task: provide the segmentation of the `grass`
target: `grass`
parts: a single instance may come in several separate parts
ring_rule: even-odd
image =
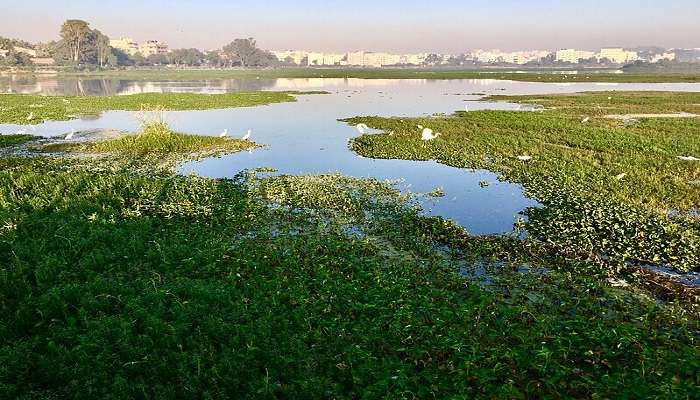
[[[529,193],[546,207],[529,211],[528,231],[535,237],[559,253],[575,259],[595,260],[609,266],[624,268],[632,264],[663,264],[682,270],[700,270],[700,220],[692,217],[669,217],[668,213],[687,212],[691,215],[700,207],[700,163],[678,160],[679,155],[700,155],[700,125],[697,118],[683,119],[645,119],[630,125],[600,117],[609,113],[686,111],[696,112],[700,103],[700,93],[626,93],[611,92],[560,96],[498,97],[494,100],[515,100],[543,104],[551,109],[541,113],[493,111],[458,113],[453,116],[417,119],[364,117],[349,119],[349,124],[365,123],[371,127],[394,133],[362,136],[352,141],[352,148],[361,155],[374,158],[433,159],[449,165],[465,168],[484,168],[501,173],[505,179],[522,183]],[[433,142],[421,142],[418,123],[443,134]],[[533,156],[530,162],[518,161],[517,155]],[[580,122],[582,116],[592,116],[592,121],[586,124]]]
[[[20,134],[14,134],[12,135],[0,135],[0,148],[10,147],[30,141],[34,140],[36,138],[32,135]]]
[[[67,77],[130,79],[142,80],[167,79],[183,80],[198,79],[265,79],[288,78],[350,78],[373,79],[492,79],[537,82],[635,82],[642,83],[665,82],[700,82],[700,71],[685,73],[630,73],[620,74],[609,72],[592,72],[580,71],[575,75],[556,74],[551,71],[527,71],[518,74],[513,70],[496,69],[492,70],[466,70],[418,68],[351,69],[345,68],[283,68],[279,69],[227,70],[201,69],[179,70],[145,69],[117,70],[77,73],[63,73],[59,75]]]
[[[27,124],[37,124],[47,120],[69,120],[85,114],[97,114],[104,111],[111,110],[137,111],[145,109],[158,109],[175,111],[180,110],[198,110],[241,107],[248,107],[275,103],[296,101],[294,95],[301,94],[316,94],[322,92],[270,92],[260,91],[217,94],[171,93],[151,93],[120,96],[86,97],[52,96],[45,96],[10,94],[0,94],[0,123]]]
[[[114,139],[90,142],[74,142],[47,144],[40,149],[45,152],[70,152],[96,154],[107,153],[128,158],[138,158],[146,156],[167,157],[173,156],[179,158],[195,154],[205,154],[209,155],[240,151],[256,147],[253,142],[225,137],[219,137],[192,135],[173,132],[164,122],[149,122],[137,134],[127,135]]]
[[[568,397],[691,398],[698,392],[700,375],[697,314],[677,305],[660,303],[631,291],[608,288],[597,275],[557,273],[574,263],[512,239],[471,237],[447,221],[421,217],[399,194],[381,182],[336,176],[260,178],[248,173],[229,181],[166,175],[146,177],[86,159],[0,158],[0,313],[0,393],[9,398],[122,398],[225,397],[248,398],[501,398]],[[456,271],[483,267],[495,274],[487,282],[461,277]],[[550,274],[523,274],[516,271],[525,264],[551,268]]]

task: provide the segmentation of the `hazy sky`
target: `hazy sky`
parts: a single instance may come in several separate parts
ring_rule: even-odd
[[[421,0],[299,0],[293,1],[197,0],[69,0],[0,0],[0,35],[35,41],[44,41],[57,38],[60,24],[67,18],[84,19],[111,37],[128,36],[138,41],[156,39],[165,41],[173,47],[217,48],[237,37],[256,37],[261,47],[269,49],[315,49],[323,51],[342,51],[360,49],[404,52],[419,51],[459,52],[473,48],[528,49],[552,49],[571,47],[595,49],[604,46],[660,45],[666,47],[700,47],[700,0]]]

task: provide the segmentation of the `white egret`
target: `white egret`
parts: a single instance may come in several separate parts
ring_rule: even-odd
[[[468,105],[465,105],[465,112],[469,112],[469,108]]]
[[[27,121],[30,121],[34,119],[34,113],[32,112],[31,111],[27,117]]]
[[[590,117],[586,117],[582,119],[581,122],[582,123],[586,123],[590,121]]]
[[[422,137],[420,138],[424,141],[427,141],[432,140],[436,138],[441,134],[439,133],[433,133],[433,130],[429,128],[424,128],[422,132]]]
[[[18,135],[24,135],[26,134],[26,130],[24,129],[20,129],[22,130],[19,130],[15,133]]]
[[[242,138],[242,140],[248,140],[251,136],[252,131],[249,128],[247,132]]]
[[[626,173],[622,173],[615,176],[616,181],[617,180],[621,180],[625,178],[627,174]]]
[[[531,156],[527,155],[521,155],[516,157],[519,160],[525,162],[529,161],[533,158]]]
[[[228,130],[227,128],[221,133],[220,133],[219,137],[222,138],[227,136],[228,134]]]
[[[74,138],[75,132],[73,128],[71,128],[71,132],[64,137],[64,140],[70,140]]]
[[[700,158],[697,158],[693,156],[677,156],[678,159],[685,161],[700,161]]]
[[[421,125],[417,125],[417,128],[419,129],[423,129],[425,128]]]
[[[365,135],[368,129],[369,129],[367,125],[363,123],[361,123],[356,125],[356,128],[359,133]]]

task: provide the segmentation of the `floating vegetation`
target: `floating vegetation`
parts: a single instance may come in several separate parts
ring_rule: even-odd
[[[458,112],[451,117],[430,119],[431,128],[443,133],[440,140],[421,145],[413,127],[424,119],[361,117],[349,119],[350,124],[364,123],[375,129],[395,131],[394,135],[365,135],[352,140],[351,147],[365,157],[434,160],[461,168],[482,168],[501,173],[505,179],[523,184],[527,193],[546,207],[527,211],[529,236],[546,244],[551,250],[570,257],[599,262],[615,270],[624,269],[625,260],[635,260],[672,267],[682,271],[700,270],[700,226],[697,219],[665,216],[669,209],[683,210],[696,209],[700,203],[700,188],[692,183],[700,178],[700,164],[677,159],[677,154],[700,154],[700,125],[696,119],[643,119],[634,127],[621,128],[603,116],[612,113],[644,113],[668,110],[675,112],[697,112],[700,102],[699,93],[635,92],[566,95],[493,97],[499,100],[537,102],[550,110],[540,113],[519,113],[503,111]],[[580,124],[580,115],[592,116],[586,124]]]
[[[296,101],[294,95],[305,94],[319,94],[325,92],[278,92],[260,91],[258,92],[242,92],[218,94],[174,93],[149,93],[118,96],[84,97],[45,96],[12,94],[0,94],[0,123],[25,124],[38,124],[46,120],[69,120],[75,118],[79,115],[98,114],[104,111],[113,110],[135,111],[158,108],[171,111],[182,110],[198,110],[255,106],[275,103]]]
[[[426,195],[430,197],[444,197],[445,195],[444,189],[442,187],[438,187],[427,193]]]
[[[611,289],[592,264],[566,260],[517,239],[472,237],[448,220],[423,217],[389,184],[334,175],[259,178],[253,173],[242,174],[232,180],[212,180],[192,176],[142,175],[100,159],[0,158],[0,293],[4,318],[0,319],[0,381],[5,396],[15,398],[30,393],[38,397],[66,398],[88,392],[102,398],[118,392],[128,397],[185,396],[196,393],[218,398],[234,392],[246,397],[354,398],[391,396],[497,398],[552,396],[591,397],[691,397],[697,392],[698,322],[692,310],[673,304],[658,303],[627,288]]]

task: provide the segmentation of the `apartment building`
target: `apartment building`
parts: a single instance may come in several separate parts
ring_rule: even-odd
[[[155,40],[150,40],[143,43],[138,46],[138,52],[144,57],[148,57],[152,55],[163,54],[168,54],[168,45],[162,42]]]
[[[564,62],[577,63],[582,59],[589,59],[594,57],[595,53],[591,51],[580,50],[572,49],[561,49],[556,52],[556,61]]]
[[[307,65],[312,66],[330,66],[341,65],[345,64],[346,55],[337,53],[331,53],[309,52],[307,58]]]
[[[139,52],[139,45],[135,41],[130,38],[126,37],[115,39],[110,39],[110,46],[113,48],[118,49],[129,55],[134,55]]]
[[[599,60],[606,59],[613,63],[620,64],[638,60],[638,53],[631,51],[626,51],[622,48],[602,48],[599,53],[597,57]]]
[[[290,62],[296,65],[302,65],[302,63],[308,64],[308,62],[305,62],[309,54],[309,53],[303,50],[286,50],[282,51],[271,51],[276,56],[279,61],[284,62]]]

